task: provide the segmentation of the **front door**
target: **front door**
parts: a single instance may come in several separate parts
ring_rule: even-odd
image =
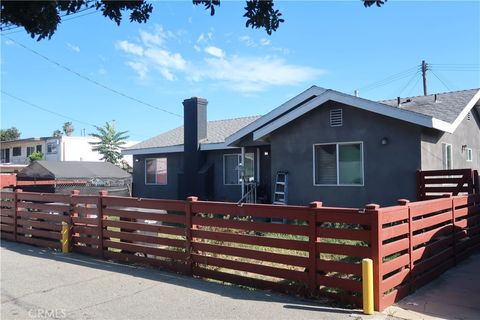
[[[271,203],[271,161],[270,146],[262,146],[257,149],[257,155],[258,159],[257,161],[257,165],[259,172],[258,176],[259,178],[258,184],[257,195],[258,203]]]

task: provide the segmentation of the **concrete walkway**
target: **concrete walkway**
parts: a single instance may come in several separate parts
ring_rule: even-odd
[[[403,299],[397,304],[386,309],[383,313],[404,319],[416,320],[425,319],[449,319],[476,320],[480,319],[480,253],[476,253],[442,275],[436,280]]]
[[[3,241],[1,245],[1,319],[113,319],[117,320],[152,319],[256,319],[334,319],[397,319],[386,315],[364,316],[360,311],[334,308],[311,301],[259,290],[248,290],[232,286],[228,286],[147,268],[113,263],[94,259],[82,255],[56,253],[50,250],[11,242]]]

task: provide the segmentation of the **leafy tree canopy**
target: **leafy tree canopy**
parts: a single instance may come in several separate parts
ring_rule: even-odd
[[[52,134],[52,137],[58,138],[62,136],[63,135],[62,131],[57,129],[58,130],[54,130]]]
[[[10,127],[12,128],[5,129],[1,129],[0,132],[0,141],[6,141],[15,140],[19,139],[21,134],[17,128],[15,127]]]
[[[121,161],[123,157],[121,153],[122,148],[129,136],[126,135],[127,131],[117,132],[115,125],[113,121],[109,122],[106,122],[104,127],[95,126],[97,133],[91,133],[90,135],[98,139],[99,141],[90,143],[92,146],[92,150],[99,152],[102,156],[101,160],[112,163],[116,165],[121,165]]]
[[[15,26],[24,27],[27,33],[39,40],[52,37],[63,17],[87,10],[100,10],[103,15],[119,25],[122,20],[125,11],[129,12],[130,22],[144,23],[149,19],[153,9],[153,5],[145,0],[129,1],[83,0],[57,1],[1,1],[1,27],[2,31]],[[274,8],[274,0],[246,0],[245,11],[243,15],[246,19],[246,27],[257,28],[263,28],[269,35],[276,30],[284,20],[280,11]],[[214,16],[216,9],[221,5],[221,0],[192,0],[194,5],[202,5]],[[388,0],[361,0],[366,8],[375,5],[380,7]]]
[[[67,136],[71,136],[74,130],[74,126],[73,126],[72,122],[65,122],[62,128],[64,132]]]

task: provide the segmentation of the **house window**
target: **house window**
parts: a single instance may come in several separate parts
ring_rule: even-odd
[[[473,150],[470,148],[466,148],[466,161],[468,162],[472,162],[473,160]]]
[[[57,147],[56,143],[47,143],[47,153],[51,154],[56,153],[57,153]]]
[[[342,109],[334,109],[330,110],[330,126],[333,127],[339,127],[343,125],[343,114]]]
[[[443,169],[448,170],[453,168],[452,155],[452,145],[450,144],[442,143],[442,163]]]
[[[1,149],[1,160],[0,158],[1,163],[9,163],[10,161],[10,149]]]
[[[33,146],[28,146],[27,149],[27,157],[31,155],[31,154],[35,152],[35,147]]]
[[[224,154],[224,185],[237,185],[241,184],[242,170],[241,163],[242,159],[241,154]],[[254,153],[245,153],[244,175],[245,181],[251,181],[254,177]]]
[[[42,150],[42,145],[37,145],[36,148],[36,152],[40,152],[41,154]]]
[[[145,159],[145,178],[146,176],[145,184],[167,185],[167,158],[157,158],[153,159]]]
[[[364,184],[363,153],[363,142],[347,142],[345,143],[323,144],[318,144],[314,145],[314,185],[344,185],[361,186]]]
[[[21,156],[21,147],[14,147],[12,151],[12,156]]]

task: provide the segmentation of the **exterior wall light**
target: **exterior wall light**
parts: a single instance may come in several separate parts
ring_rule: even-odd
[[[386,137],[385,137],[381,139],[381,144],[383,145],[387,145],[389,142],[388,138]]]

